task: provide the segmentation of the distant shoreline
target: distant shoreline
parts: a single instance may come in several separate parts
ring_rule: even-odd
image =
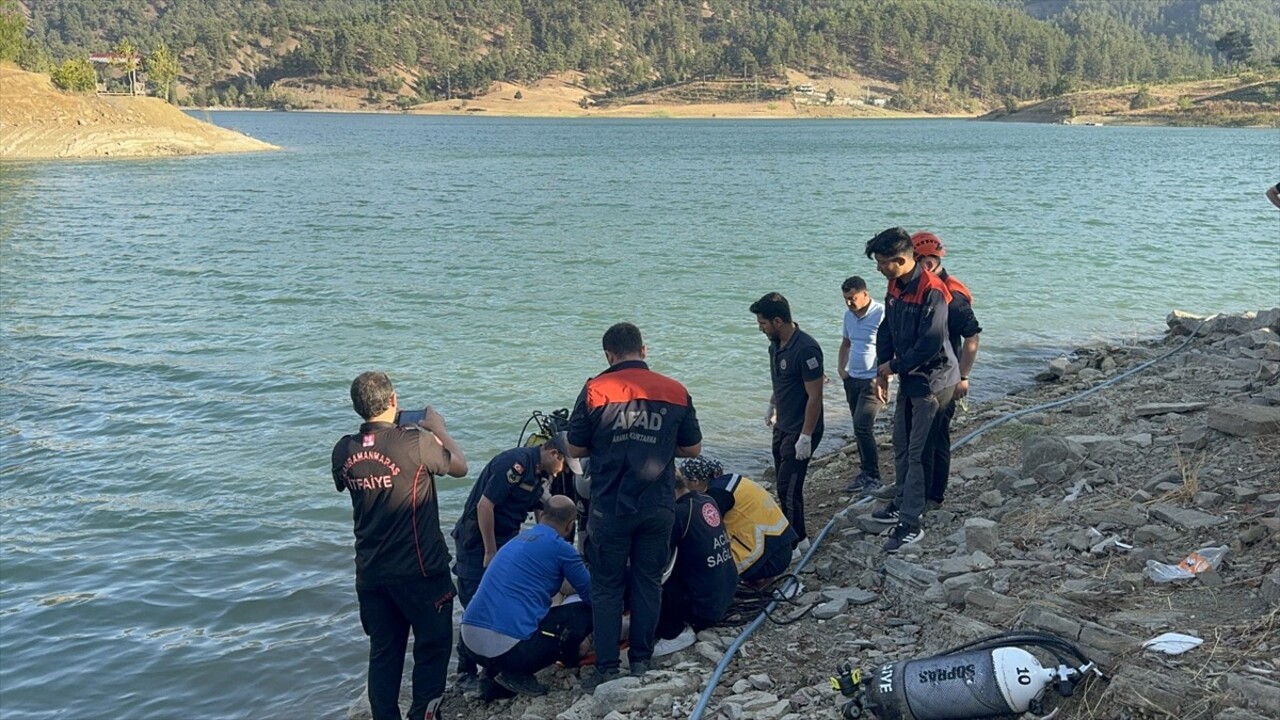
[[[890,115],[797,115],[697,112],[690,109],[711,106],[670,106],[682,108],[678,113],[668,112],[665,107],[653,106],[649,112],[615,112],[605,111],[572,113],[529,113],[449,110],[444,111],[320,108],[289,109],[180,106],[184,112],[340,114],[447,117],[597,120],[625,119],[630,120],[669,120],[688,121],[711,120],[757,120],[764,121],[795,120],[819,122],[833,121],[916,120],[958,120],[991,123],[1010,123],[1044,125],[1139,127],[1187,127],[1233,129],[1275,129],[1275,125],[1260,124],[1232,125],[1233,118],[1225,117],[1214,123],[1189,123],[1168,118],[1120,116],[1079,116],[1073,119],[1038,115],[1019,116],[1002,114],[965,115],[955,114],[897,113]]]

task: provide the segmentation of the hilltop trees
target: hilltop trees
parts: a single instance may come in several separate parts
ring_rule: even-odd
[[[0,5],[0,61],[16,62],[21,53],[26,39],[27,21],[15,0],[4,0]]]
[[[180,69],[177,59],[170,51],[166,43],[160,42],[152,52],[146,57],[146,70],[149,78],[156,88],[157,94],[168,102],[173,102],[174,85],[179,74]]]
[[[1244,31],[1230,31],[1221,36],[1215,43],[1215,47],[1232,65],[1246,64],[1252,55],[1254,48],[1253,42],[1249,33]]]
[[[79,58],[67,59],[51,73],[51,78],[54,85],[60,89],[76,92],[83,92],[94,91],[96,84],[96,74],[88,59]]]
[[[165,43],[175,58],[182,57],[189,85],[224,96],[233,85],[242,93],[251,81],[266,90],[281,80],[365,89],[393,73],[408,75],[418,97],[463,97],[484,91],[496,80],[527,82],[553,72],[581,71],[592,87],[622,93],[709,76],[725,78],[777,78],[788,68],[831,74],[856,72],[910,86],[919,97],[978,98],[989,105],[1008,97],[1031,99],[1067,88],[1136,83],[1202,75],[1212,70],[1212,41],[1202,42],[1210,28],[1248,21],[1263,52],[1280,45],[1280,20],[1271,23],[1245,0],[1220,0],[1210,6],[1195,0],[1057,0],[1051,3],[1023,0],[670,0],[656,3],[616,0],[278,0],[248,4],[234,0],[115,0],[109,13],[95,0],[31,0],[33,34],[59,57],[70,57],[128,35],[145,48]]]

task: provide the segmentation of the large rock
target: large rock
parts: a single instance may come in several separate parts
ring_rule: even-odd
[[[1042,435],[1029,437],[1024,440],[1022,452],[1022,477],[1032,476],[1049,481],[1059,481],[1070,475],[1085,459],[1087,454],[1083,447],[1064,438]]]
[[[612,711],[630,712],[647,709],[653,705],[655,700],[662,695],[677,696],[694,689],[690,679],[684,675],[673,673],[666,673],[652,681],[644,682],[639,678],[628,676],[602,684],[595,689],[593,696],[597,717],[601,717]]]
[[[1187,530],[1194,530],[1218,526],[1226,522],[1226,518],[1186,508],[1182,508],[1166,503],[1159,503],[1151,506],[1149,512],[1151,517]]]
[[[965,543],[966,549],[969,553],[982,552],[988,555],[993,555],[999,542],[996,522],[985,518],[975,517],[966,519],[964,525]]]
[[[829,589],[823,589],[820,595],[828,601],[837,601],[842,600],[846,602],[850,605],[865,605],[876,601],[878,598],[878,594],[856,587],[849,588]]]
[[[1276,407],[1248,404],[1234,404],[1209,408],[1208,419],[1209,427],[1230,435],[1245,437],[1250,437],[1280,433],[1280,407]]]
[[[1214,348],[1227,351],[1243,348],[1247,349],[1264,348],[1267,344],[1276,342],[1278,338],[1277,334],[1269,329],[1256,329],[1241,335],[1231,336],[1215,344]]]
[[[1148,417],[1173,413],[1184,414],[1208,408],[1208,402],[1186,402],[1184,403],[1149,403],[1137,406],[1133,411],[1136,416],[1143,417]]]
[[[1248,709],[1256,711],[1267,717],[1280,717],[1280,684],[1258,677],[1247,675],[1243,673],[1227,673],[1226,678],[1227,690],[1228,694],[1241,700]]]
[[[1263,579],[1260,591],[1262,597],[1264,601],[1272,605],[1280,605],[1280,565],[1271,570]]]

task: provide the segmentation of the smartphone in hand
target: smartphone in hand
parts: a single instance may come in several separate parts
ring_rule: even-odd
[[[401,410],[397,412],[395,424],[402,427],[407,426],[419,425],[426,417],[427,412],[424,408],[423,410]]]

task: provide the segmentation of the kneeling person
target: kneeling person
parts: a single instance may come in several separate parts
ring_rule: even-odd
[[[591,632],[590,579],[580,554],[566,539],[574,536],[577,508],[569,497],[556,495],[547,502],[539,524],[523,532],[500,549],[491,562],[462,618],[461,637],[464,649],[472,659],[488,669],[500,686],[520,694],[541,695],[548,691],[533,675],[558,660],[575,666],[580,656],[580,644]],[[552,600],[567,580],[582,600],[551,607]]]
[[[672,530],[672,549],[675,554],[673,572],[663,585],[662,602],[657,632],[659,640],[671,640],[683,635],[690,640],[694,634],[721,621],[733,600],[738,580],[738,575],[722,516],[714,500],[706,495],[693,489],[677,473],[675,521]],[[655,648],[655,656],[687,647],[688,642],[678,645],[660,642]],[[686,631],[686,625],[691,626],[692,632]]]
[[[733,558],[741,581],[757,588],[785,572],[789,566],[797,536],[771,495],[760,485],[740,474],[726,474],[720,462],[709,456],[704,455],[683,461],[679,469],[689,487],[712,498],[721,512],[730,539]]]

